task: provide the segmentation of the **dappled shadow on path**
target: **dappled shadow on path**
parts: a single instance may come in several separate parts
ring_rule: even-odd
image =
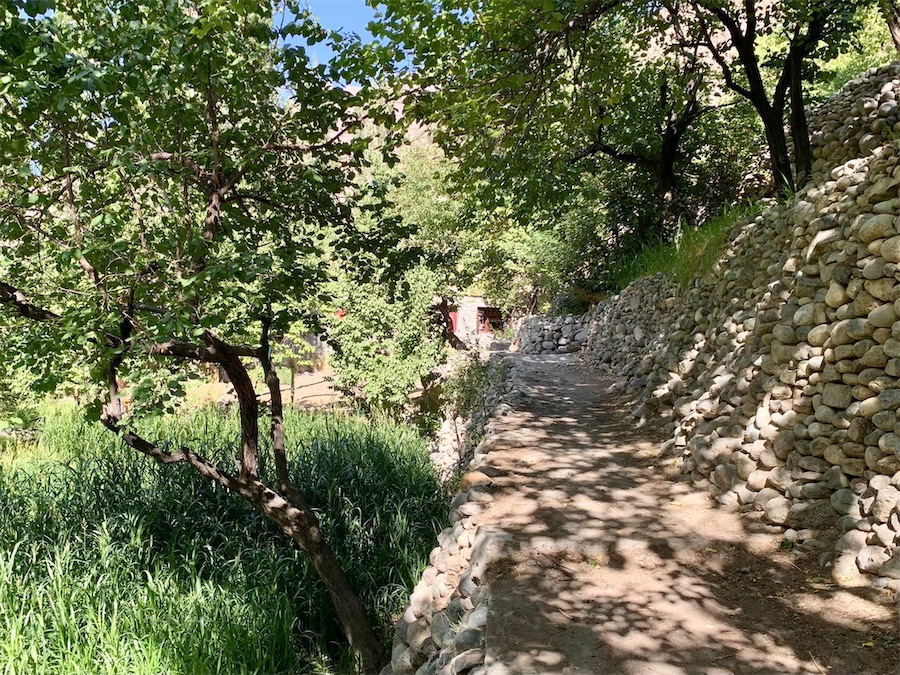
[[[492,597],[488,636],[489,673],[627,673],[631,675],[701,673],[894,673],[899,645],[888,598],[876,590],[834,588],[778,549],[779,540],[758,521],[712,505],[707,495],[663,476],[656,445],[635,429],[616,401],[603,394],[605,383],[586,378],[578,368],[544,364],[536,359],[527,365],[529,398],[507,417],[490,441],[489,465],[497,471],[491,507],[480,517],[479,525],[501,529],[511,538],[503,554],[489,566],[487,576]]]

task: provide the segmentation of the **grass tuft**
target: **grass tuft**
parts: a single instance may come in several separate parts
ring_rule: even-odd
[[[4,454],[0,467],[0,673],[317,673],[351,673],[352,656],[341,647],[340,631],[325,592],[303,556],[284,535],[241,500],[182,466],[160,466],[127,450],[111,433],[83,421],[75,408],[57,405],[47,409],[39,446]],[[288,411],[285,431],[298,486],[321,518],[321,524],[386,642],[392,620],[427,562],[427,555],[446,516],[446,495],[428,461],[425,441],[403,427],[351,417]],[[239,433],[236,416],[211,408],[147,423],[141,431],[153,438],[165,438],[175,446],[185,444],[221,462],[231,462]]]
[[[688,286],[692,279],[705,275],[720,257],[727,243],[730,230],[738,221],[752,216],[759,208],[754,205],[729,206],[720,214],[699,227],[686,229],[670,243],[656,241],[645,245],[633,255],[624,257],[610,272],[610,285],[614,291],[620,291],[636,280],[661,273],[682,287]]]

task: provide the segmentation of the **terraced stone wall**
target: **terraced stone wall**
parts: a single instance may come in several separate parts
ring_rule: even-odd
[[[900,232],[900,125],[896,100],[900,92],[900,65],[892,64],[855,79],[811,115],[815,180],[786,204],[773,206],[754,219],[735,224],[728,248],[712,271],[686,289],[677,289],[660,277],[639,281],[591,312],[588,335],[582,354],[588,364],[623,375],[623,386],[637,399],[636,415],[667,430],[669,450],[681,457],[683,471],[715,491],[720,499],[783,528],[797,546],[833,557],[834,578],[844,584],[862,583],[862,574],[875,574],[883,584],[900,578]],[[823,548],[824,532],[837,525],[842,533],[834,552]]]
[[[521,352],[528,354],[557,353],[571,353],[579,351],[584,345],[588,336],[590,314],[583,315],[570,315],[558,317],[532,316],[521,318],[516,325],[515,332]]]

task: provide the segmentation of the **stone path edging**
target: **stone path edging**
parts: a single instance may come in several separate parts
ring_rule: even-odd
[[[498,529],[478,526],[478,516],[493,499],[490,490],[492,480],[490,468],[485,467],[487,442],[496,429],[500,419],[511,411],[514,404],[530,394],[517,373],[519,367],[515,359],[501,355],[492,358],[492,376],[484,397],[484,407],[472,417],[483,433],[483,438],[475,448],[468,450],[471,455],[467,472],[461,476],[459,491],[451,502],[450,525],[438,535],[438,544],[429,555],[429,565],[411,594],[409,604],[396,627],[390,664],[382,671],[382,675],[458,675],[471,672],[485,662],[484,637],[491,594],[481,582],[484,568],[503,546],[504,535]],[[464,448],[457,451],[464,456],[467,452]]]

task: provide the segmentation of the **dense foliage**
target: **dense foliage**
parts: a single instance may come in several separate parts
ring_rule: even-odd
[[[386,208],[374,215],[361,210],[356,213],[356,227],[390,246],[371,247],[349,259],[335,271],[335,281],[329,285],[330,311],[321,321],[328,327],[329,342],[335,351],[330,362],[338,369],[337,386],[368,410],[395,416],[410,411],[410,393],[429,384],[433,370],[445,360],[447,336],[444,319],[439,310],[442,301],[467,283],[458,271],[460,214],[448,194],[447,165],[437,147],[426,140],[408,138],[409,143],[396,152],[396,163],[374,154],[368,155],[368,165],[360,179],[377,188],[383,196]]]
[[[356,124],[354,109],[360,102],[344,90],[329,86],[324,69],[311,67],[301,49],[284,45],[287,37],[321,40],[321,30],[302,13],[292,23],[273,28],[269,6],[254,3],[126,3],[109,12],[93,3],[66,2],[41,15],[31,2],[4,10],[2,93],[4,100],[0,138],[5,159],[0,194],[4,214],[2,234],[3,278],[36,305],[58,316],[52,327],[19,319],[7,336],[27,331],[29,349],[11,352],[32,372],[55,351],[64,351],[66,362],[106,387],[104,365],[115,359],[118,376],[148,395],[132,398],[152,405],[177,387],[185,372],[148,363],[145,352],[158,343],[196,341],[213,328],[220,338],[240,343],[259,340],[255,318],[268,311],[276,327],[285,330],[299,299],[311,297],[323,276],[321,243],[328,234],[340,243],[349,241],[349,207],[343,194],[366,139],[335,131]],[[41,372],[56,380],[69,372],[53,366]],[[130,336],[120,337],[124,320],[130,325]]]
[[[361,116],[379,116],[364,94],[331,85],[340,74],[311,63],[299,42],[318,43],[327,36],[306,10],[291,2],[274,7],[250,0],[189,2],[153,0],[109,5],[73,0],[51,3],[15,0],[0,6],[0,97],[0,149],[5,161],[0,174],[0,301],[6,308],[3,336],[23,349],[7,351],[16,366],[35,374],[50,388],[69,378],[83,378],[89,387],[90,413],[137,451],[166,464],[187,463],[196,473],[245,498],[303,548],[329,592],[346,634],[366,672],[381,669],[385,651],[334,552],[321,535],[317,518],[293,482],[285,446],[282,403],[272,344],[315,302],[336,251],[349,258],[375,240],[354,228],[353,208],[378,210],[378,199],[364,201],[355,179],[368,144]],[[219,463],[196,448],[171,446],[166,438],[144,438],[134,427],[142,413],[172,412],[172,401],[204,362],[219,365],[232,384],[240,412],[239,463]],[[260,444],[260,407],[246,359],[261,364],[271,399],[270,445]],[[277,469],[273,484],[265,483],[259,469],[269,461]]]
[[[327,331],[340,386],[371,412],[403,412],[414,389],[427,388],[450,343],[448,308],[465,291],[479,291],[512,312],[537,312],[565,292],[576,306],[643,274],[665,269],[682,281],[709,263],[737,214],[761,194],[787,196],[811,175],[805,106],[890,53],[889,31],[900,36],[897,5],[889,0],[748,0],[384,0],[371,45],[324,31],[300,1],[151,0],[102,4],[83,0],[6,0],[0,6],[0,333],[5,416],[0,427],[28,426],[42,392],[71,393],[113,434],[48,424],[42,443],[66,464],[20,466],[0,474],[0,615],[10,630],[0,649],[14,670],[80,670],[106,653],[109,671],[295,670],[329,658],[341,668],[377,672],[386,660],[386,626],[421,561],[423,543],[433,535],[441,493],[418,445],[392,428],[285,415],[278,365],[286,358],[293,377],[306,328]],[[208,412],[174,419],[188,380],[217,371],[229,378],[239,405],[234,418]],[[467,408],[484,375],[474,358],[470,372],[446,393],[455,412]],[[312,63],[304,48],[328,39],[338,55],[328,66]],[[258,371],[268,391],[264,406],[250,374]],[[268,637],[251,648],[239,642],[250,631]]]
[[[373,31],[389,46],[381,53],[386,63],[400,55],[400,90],[412,115],[432,126],[435,138],[453,162],[450,179],[467,214],[467,225],[480,235],[464,256],[481,274],[478,286],[508,307],[533,312],[565,289],[583,294],[616,287],[621,260],[648,246],[665,246],[733,204],[792,186],[796,180],[779,155],[763,160],[759,147],[780,142],[776,154],[788,151],[783,128],[797,123],[791,112],[835,90],[857,71],[889,59],[890,41],[882,15],[872,2],[721,3],[717,0],[666,3],[526,0],[522,1],[388,0]],[[730,48],[750,44],[753,58]],[[800,127],[792,140],[798,148],[806,130]]]

